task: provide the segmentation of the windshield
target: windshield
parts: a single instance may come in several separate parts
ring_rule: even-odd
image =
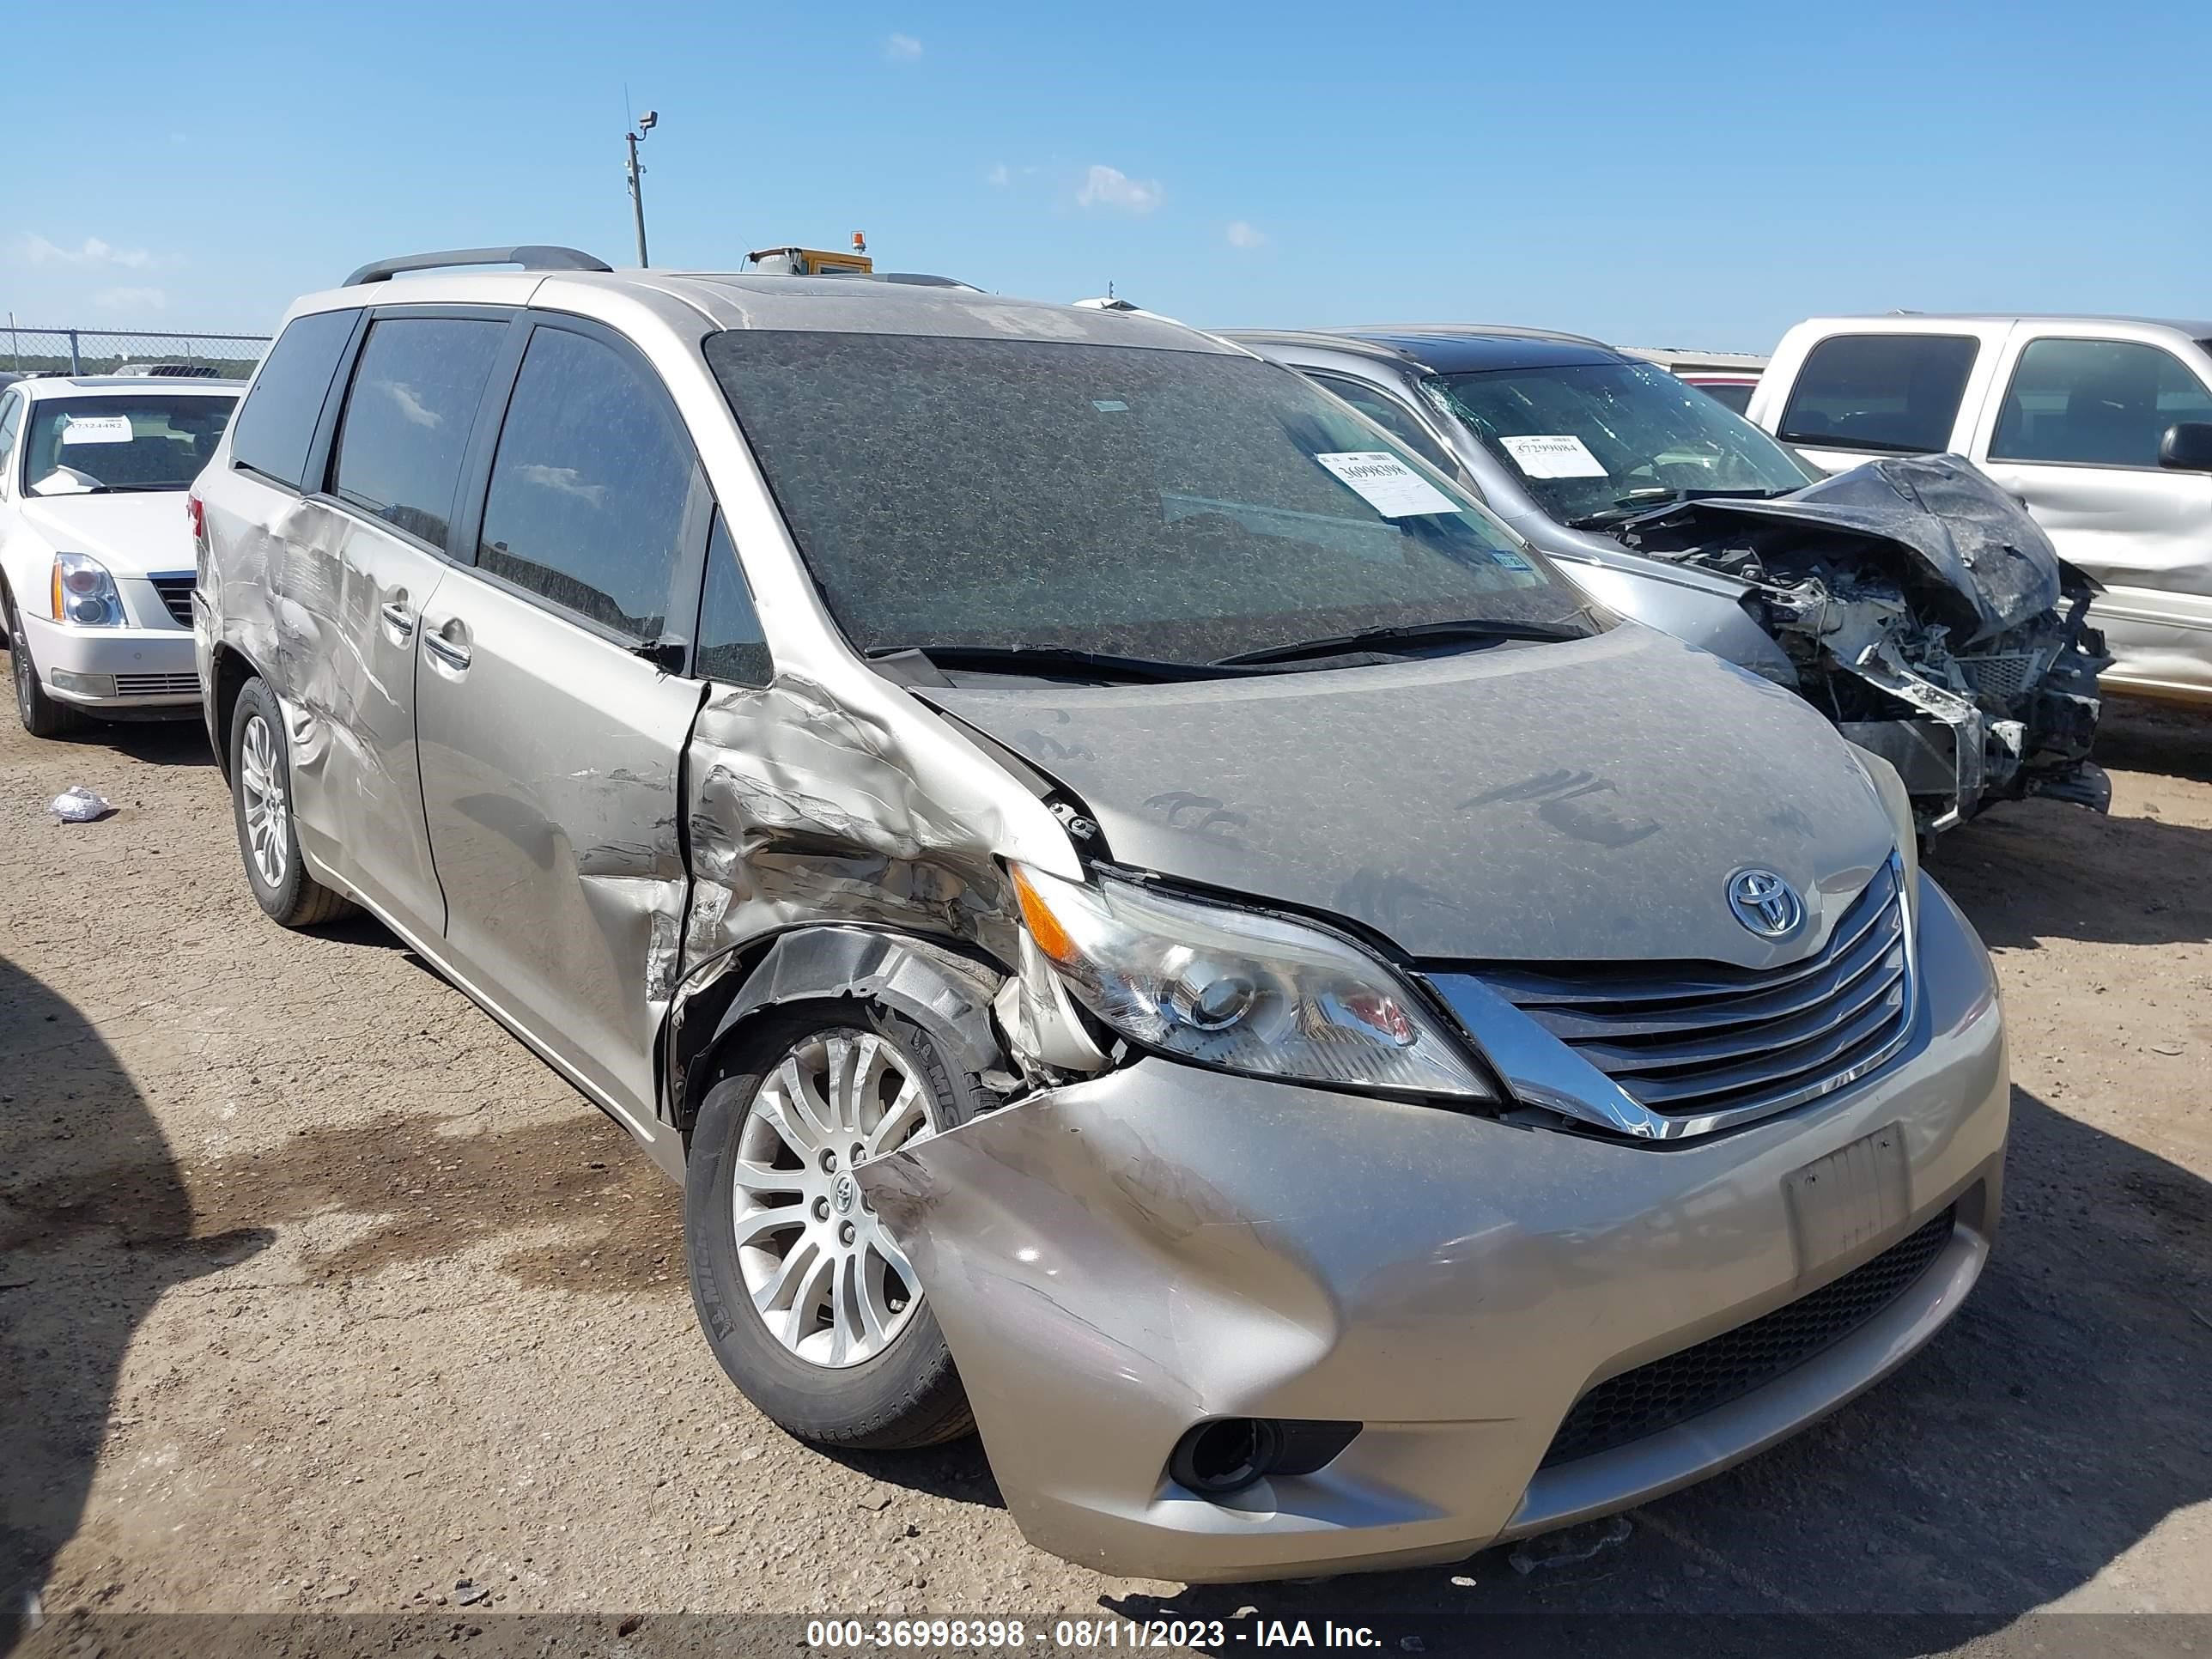
[[[1426,386],[1517,477],[1548,517],[1565,524],[1613,519],[1685,495],[1703,492],[1770,495],[1796,490],[1820,477],[1760,429],[1667,371],[1649,364],[1610,362],[1449,374],[1432,378]]]
[[[1015,340],[737,330],[709,337],[704,349],[830,610],[856,647],[878,652],[902,647],[1049,647],[1190,664],[1352,630],[1446,620],[1551,623],[1578,635],[1594,628],[1584,599],[1515,536],[1366,424],[1290,371],[1239,355]]]
[[[53,495],[103,491],[183,489],[187,487],[212,456],[234,407],[235,397],[152,393],[44,399],[32,404],[24,458],[23,485],[32,495]]]

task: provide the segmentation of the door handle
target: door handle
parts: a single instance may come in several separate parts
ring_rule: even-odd
[[[380,612],[384,621],[404,639],[412,635],[415,626],[414,614],[403,604],[396,601],[383,604]]]
[[[449,666],[458,671],[465,671],[471,664],[471,655],[466,646],[456,643],[437,631],[425,633],[423,639],[424,647]]]

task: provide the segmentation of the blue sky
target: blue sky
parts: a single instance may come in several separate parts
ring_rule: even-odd
[[[394,251],[545,240],[635,258],[621,165],[625,100],[663,117],[643,149],[654,263],[728,269],[750,247],[792,240],[836,246],[864,228],[880,264],[946,272],[1000,291],[1070,300],[1105,289],[1204,326],[1476,319],[1565,327],[1634,343],[1763,349],[1802,315],[1895,307],[2212,313],[2212,178],[2203,167],[2212,7],[1933,4],[1433,4],[744,5],[393,3],[369,6],[162,3],[19,7],[4,30],[18,164],[0,169],[0,307],[25,324],[265,330],[293,296]]]

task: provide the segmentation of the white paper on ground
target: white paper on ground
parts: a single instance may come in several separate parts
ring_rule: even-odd
[[[1338,452],[1315,454],[1314,459],[1358,494],[1386,519],[1462,510],[1455,502],[1398,459],[1384,452]]]
[[[67,418],[60,434],[60,442],[64,446],[82,444],[125,443],[132,441],[133,434],[131,421],[127,416],[73,416]]]
[[[1500,440],[1525,476],[1534,478],[1601,477],[1607,476],[1606,467],[1591,453],[1579,438],[1572,434],[1507,436]]]

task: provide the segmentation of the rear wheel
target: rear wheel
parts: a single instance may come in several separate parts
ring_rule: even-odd
[[[738,1388],[777,1424],[802,1438],[848,1448],[881,1449],[929,1445],[969,1432],[973,1421],[945,1341],[911,1267],[854,1181],[852,1166],[949,1127],[972,1113],[974,1080],[951,1074],[925,1031],[904,1020],[848,1002],[819,1004],[770,1018],[748,1041],[738,1071],[708,1092],[693,1137],[684,1205],[687,1253],[696,1307],[714,1353]]]
[[[44,689],[12,593],[0,594],[4,605],[13,681],[21,722],[27,732],[40,738],[55,738],[85,729],[90,723],[89,718],[77,708],[49,696]]]
[[[265,914],[286,927],[305,929],[351,914],[353,903],[307,873],[301,856],[291,813],[288,743],[280,705],[264,680],[249,680],[239,694],[231,720],[231,781],[238,837],[250,888]]]

